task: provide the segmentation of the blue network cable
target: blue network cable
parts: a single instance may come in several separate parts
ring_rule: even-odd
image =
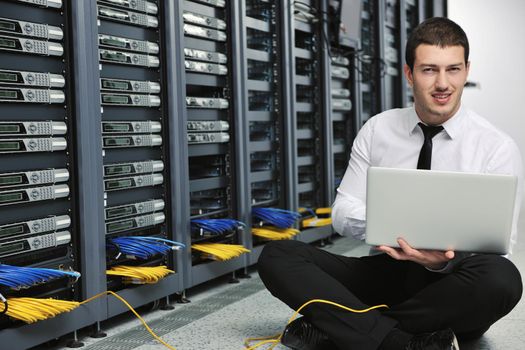
[[[202,233],[210,233],[216,235],[220,235],[247,225],[237,220],[231,219],[225,219],[197,219],[191,220],[191,229],[199,231]]]
[[[185,245],[181,243],[158,237],[134,236],[130,236],[128,237],[120,237],[109,239],[107,243],[108,248],[112,248],[117,250],[119,254],[122,254],[144,260],[148,259],[156,255],[166,255],[171,250],[176,250],[181,248],[185,248]]]
[[[296,212],[277,208],[252,208],[252,215],[254,219],[254,222],[258,220],[265,224],[273,225],[279,228],[288,228],[292,227],[295,223],[297,219],[301,218],[301,214]]]
[[[45,268],[22,267],[0,264],[0,285],[6,286],[13,289],[28,288],[40,284],[45,283],[51,280],[67,276],[77,279],[80,277],[80,273],[73,271],[68,271]]]

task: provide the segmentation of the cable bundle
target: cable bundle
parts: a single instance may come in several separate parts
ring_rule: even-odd
[[[200,235],[202,235],[206,232],[215,235],[220,235],[230,231],[238,229],[240,227],[246,226],[245,224],[239,221],[232,219],[226,219],[195,219],[191,220],[191,227],[192,229],[200,231]]]
[[[319,215],[331,215],[332,209],[331,207],[325,207],[321,208],[317,208],[315,211],[316,214]]]
[[[50,298],[44,299],[22,297],[20,298],[8,298],[7,303],[8,307],[5,311],[6,306],[0,312],[0,313],[5,312],[5,314],[14,319],[20,320],[27,323],[32,323],[54,317],[61,313],[67,312],[71,311],[79,306],[80,302],[60,300]]]
[[[302,215],[296,212],[282,209],[274,208],[252,208],[252,215],[254,219],[254,223],[257,220],[264,224],[268,224],[274,226],[278,228],[287,228],[291,227],[295,224],[296,220],[300,218]]]
[[[120,266],[115,266],[106,271],[106,275],[118,276],[122,277],[124,283],[135,284],[152,284],[156,283],[163,278],[169,274],[175,272],[164,266],[145,267],[137,266],[130,266],[118,265]]]
[[[22,267],[0,264],[0,285],[6,286],[12,289],[18,290],[23,288],[27,288],[50,281],[51,280],[67,276],[77,279],[80,277],[80,273],[73,271],[67,271],[45,268]]]
[[[301,228],[327,226],[332,224],[332,220],[330,216],[331,212],[331,208],[317,208],[315,211],[309,208],[299,208],[299,211],[303,217],[301,221]],[[329,216],[320,218],[318,215]]]
[[[192,249],[196,250],[203,253],[208,257],[215,260],[225,261],[239,256],[250,251],[241,245],[230,244],[212,243],[202,243],[200,244],[192,244]]]
[[[252,228],[252,234],[258,237],[270,240],[283,240],[292,238],[300,232],[299,230],[292,228],[279,228],[275,227],[265,226],[266,227],[256,228],[257,227]]]
[[[332,219],[330,218],[321,218],[316,217],[312,218],[309,218],[302,221],[301,225],[303,228],[308,227],[316,227],[327,226],[332,224]]]
[[[121,237],[113,238],[108,240],[108,247],[117,249],[119,253],[118,258],[122,253],[128,257],[146,260],[158,254],[165,255],[171,250],[177,250],[186,246],[181,243],[157,237],[137,236],[130,236],[128,237]]]

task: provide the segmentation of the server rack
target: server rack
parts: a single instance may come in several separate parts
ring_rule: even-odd
[[[400,4],[401,0],[383,0],[379,2],[379,9],[378,16],[380,28],[379,29],[379,54],[381,58],[380,75],[381,82],[380,97],[380,110],[382,111],[393,108],[402,107],[401,98],[402,60],[400,56],[401,45],[400,38],[401,31],[400,26]]]
[[[92,26],[80,19],[91,17],[91,7],[81,4],[58,1],[43,3],[31,1],[2,1],[2,46],[0,50],[2,77],[0,84],[3,96],[0,105],[3,150],[1,155],[2,191],[2,263],[23,266],[74,269],[81,272],[82,278],[75,284],[63,279],[21,291],[3,291],[5,296],[57,297],[70,300],[80,300],[99,292],[101,264],[96,242],[82,233],[96,226],[97,211],[90,211],[90,220],[86,221],[83,216],[95,199],[90,195],[80,195],[88,188],[95,194],[99,184],[78,170],[93,166],[89,141],[84,136],[93,134],[88,105],[79,99],[80,93],[91,94],[93,87],[78,80],[90,73],[95,61],[89,54],[88,45],[74,39],[79,32],[90,33]],[[0,339],[14,349],[30,347],[101,320],[102,302],[96,302],[66,314],[32,325],[23,325],[4,316],[1,320]],[[88,255],[95,259],[95,263],[85,264]],[[88,62],[82,66],[80,56]],[[80,129],[86,134],[80,135]]]
[[[355,57],[357,46],[356,42],[354,47],[332,47],[331,65],[332,69],[330,84],[331,110],[330,112],[332,124],[332,136],[330,140],[332,143],[332,172],[333,183],[332,187],[334,196],[331,200],[335,199],[335,191],[339,186],[347,167],[356,130],[357,113],[356,98],[358,92],[357,73],[355,66],[356,62],[353,58]]]
[[[175,274],[158,284],[136,288],[120,277],[107,277],[107,290],[120,290],[135,305],[142,305],[182,289],[180,269],[173,256],[156,254],[140,258],[123,254],[114,240],[118,238],[142,236],[178,240],[174,234],[172,213],[177,204],[171,201],[172,188],[170,174],[166,170],[170,164],[170,136],[168,132],[170,123],[177,123],[167,115],[168,95],[165,87],[168,69],[166,47],[163,28],[165,16],[164,2],[148,1],[125,3],[106,0],[98,0],[97,4],[98,30],[97,40],[100,66],[100,87],[101,133],[103,165],[105,231],[102,239],[106,241],[106,269],[116,266],[154,266],[165,265],[175,270]],[[111,298],[108,302],[108,318],[127,310],[119,301]]]
[[[292,92],[288,99],[294,102],[290,110],[290,120],[286,131],[291,137],[293,162],[288,164],[293,167],[289,173],[293,181],[291,191],[294,198],[290,205],[292,210],[307,213],[317,208],[329,206],[330,195],[326,186],[330,180],[328,176],[328,159],[323,157],[327,150],[329,123],[323,104],[327,101],[325,97],[326,87],[323,77],[329,76],[328,66],[323,60],[323,37],[326,23],[321,19],[326,8],[325,2],[311,1],[293,1],[288,4],[293,11],[291,15],[289,36],[291,57],[290,68],[292,75],[290,80]],[[307,242],[315,241],[328,237],[333,233],[330,225],[303,229],[296,239]],[[288,133],[292,128],[295,133]]]
[[[247,168],[245,172],[246,182],[249,188],[246,194],[246,204],[248,208],[263,207],[287,208],[286,193],[287,185],[284,178],[285,170],[284,151],[285,145],[284,122],[285,114],[282,108],[283,103],[281,79],[283,75],[282,34],[282,2],[276,0],[270,1],[248,0],[241,3],[242,32],[243,36],[241,41],[243,45],[242,54],[242,80],[246,82],[243,87],[244,97],[244,108],[242,113],[245,117],[244,134],[244,145]],[[247,242],[252,252],[249,256],[248,265],[256,263],[265,241],[254,236],[248,235]],[[247,217],[245,222],[251,227],[252,223],[251,218]]]
[[[347,167],[354,138],[360,125],[358,119],[361,103],[360,96],[359,67],[359,37],[351,37],[339,24],[338,13],[342,12],[341,1],[333,1],[325,12],[328,29],[328,45],[324,51],[325,61],[329,65],[330,75],[325,77],[326,93],[326,108],[324,113],[328,115],[329,125],[328,123],[327,152],[329,160],[329,188],[331,197],[330,204],[335,199],[336,193]],[[354,3],[354,9],[362,11],[362,2]],[[341,18],[341,22],[349,20]]]
[[[413,29],[420,21],[421,16],[420,6],[418,2],[414,0],[406,0],[401,2],[400,7],[400,23],[401,27],[400,38],[401,49],[400,54],[401,63],[405,63],[405,52],[406,42]],[[403,107],[410,106],[413,104],[413,94],[404,74],[401,75],[402,84],[400,92],[401,92],[401,101]]]
[[[359,115],[359,128],[370,118],[381,111],[380,96],[380,77],[382,73],[383,62],[379,52],[379,40],[378,33],[379,29],[378,20],[378,9],[379,5],[377,0],[363,0],[362,20],[360,50],[360,54],[356,56],[358,60],[357,67],[359,73],[361,109]]]
[[[238,14],[239,8],[235,2],[215,1],[184,1],[181,22],[184,27],[184,43],[186,95],[186,118],[189,179],[188,183],[190,212],[188,218],[187,232],[191,237],[187,239],[191,244],[212,243],[238,244],[245,245],[245,232],[241,229],[229,231],[219,235],[191,229],[190,222],[195,219],[238,218],[240,211],[242,178],[240,164],[242,160],[239,134],[242,129],[242,119],[238,112],[240,107],[238,103],[239,83],[236,72],[239,68],[237,61],[236,49],[238,42]],[[190,287],[246,266],[246,259],[242,256],[226,261],[214,261],[213,258],[196,251],[188,252],[189,262],[184,286]]]

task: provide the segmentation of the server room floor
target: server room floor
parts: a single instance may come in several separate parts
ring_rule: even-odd
[[[167,342],[179,350],[228,350],[243,349],[243,343],[246,338],[267,336],[281,332],[286,322],[293,312],[284,304],[270,295],[265,289],[257,273],[252,271],[250,279],[243,279],[237,284],[228,284],[226,278],[211,282],[201,287],[190,290],[187,296],[192,302],[187,304],[175,304],[175,309],[170,311],[141,311],[144,317],[153,330]],[[80,339],[86,345],[81,349],[90,350],[156,350],[165,349],[144,328],[139,321],[127,313],[103,324],[107,337],[94,340],[81,332]],[[525,299],[522,299],[516,308],[509,314],[498,322],[478,341],[461,344],[461,350],[512,350],[525,349]],[[325,247],[330,251],[350,256],[366,255],[368,247],[350,238],[336,238],[333,245]],[[512,259],[525,276],[525,209],[521,216],[520,234],[521,239]],[[65,345],[65,341],[61,341],[59,345],[41,347],[37,349],[68,349]],[[279,345],[275,349],[285,350],[285,346]]]

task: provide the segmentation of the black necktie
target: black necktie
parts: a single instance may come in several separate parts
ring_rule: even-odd
[[[418,123],[424,134],[424,142],[421,149],[418,160],[417,169],[424,169],[429,170],[431,169],[432,147],[432,138],[440,132],[444,128],[441,126],[427,126],[422,123]]]

